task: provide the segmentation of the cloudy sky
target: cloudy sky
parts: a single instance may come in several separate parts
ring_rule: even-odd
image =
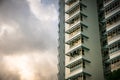
[[[0,0],[0,70],[0,80],[56,80],[57,74],[57,41],[58,35],[57,33],[58,29],[57,24],[58,26],[58,1],[56,0]]]

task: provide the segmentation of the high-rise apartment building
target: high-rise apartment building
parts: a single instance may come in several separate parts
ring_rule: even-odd
[[[100,21],[101,33],[102,35],[101,37],[102,49],[103,47],[102,52],[103,56],[104,70],[105,75],[109,73],[110,72],[114,72],[112,71],[116,70],[120,68],[120,0],[104,0],[103,3],[103,7],[100,14],[101,14],[102,17]]]
[[[60,4],[59,13],[59,45],[58,50],[59,54],[59,58],[58,71],[59,69],[58,76],[58,80],[104,80],[104,76],[105,76],[110,72],[111,72],[120,68],[120,19],[120,0],[59,0],[59,6]]]

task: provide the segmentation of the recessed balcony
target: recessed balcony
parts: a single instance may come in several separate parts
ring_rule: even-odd
[[[67,51],[66,50],[66,55],[70,55],[70,53],[71,53],[77,50],[77,49],[81,49],[82,48],[86,50],[90,50],[88,48],[83,46],[84,45],[79,45],[77,46],[76,46]]]
[[[79,14],[80,16],[80,11],[79,10],[75,12],[65,20],[68,21],[70,20],[68,19],[72,19],[78,16]]]
[[[72,37],[80,32],[82,32],[80,26],[79,27],[75,29],[70,33],[67,35],[69,35],[69,39],[72,38]]]
[[[120,7],[117,8],[111,11],[109,11],[109,13],[105,15],[105,19],[106,19],[115,14],[119,12],[120,11]]]
[[[72,67],[74,70],[73,71],[70,71],[69,75],[66,77],[68,79],[69,78],[69,79],[74,77],[77,76],[78,72],[79,74],[85,72],[85,68],[83,67],[83,64],[85,61],[86,63],[90,63],[90,61],[84,58],[83,58],[83,56],[79,56],[79,57],[77,57],[76,59],[72,60],[68,64],[66,64],[66,67],[68,68],[71,69]],[[74,66],[75,64],[78,64],[77,66]],[[73,67],[74,66],[74,67]],[[90,76],[90,75],[89,76]]]
[[[65,0],[65,4],[69,4],[72,0]]]
[[[115,51],[114,52],[109,54],[110,57],[109,58],[107,61],[109,63],[113,63],[113,61],[117,60],[115,59],[120,59],[120,49]]]
[[[65,33],[69,34],[75,30],[75,29],[80,27],[80,21],[78,21],[75,25],[71,26],[69,26],[65,31]]]
[[[116,28],[115,27],[120,25],[120,20],[116,22],[114,22],[114,23],[110,25],[105,25],[107,26],[106,29],[108,31],[112,29],[112,28]]]
[[[69,34],[70,32],[74,30],[74,28],[78,28],[80,23],[81,23],[80,19],[79,19],[75,21],[71,24],[70,23],[68,27],[67,25],[65,32]]]
[[[70,5],[66,11],[67,14],[71,12],[75,7],[79,6],[80,1],[79,0],[77,1],[71,5]]]
[[[66,40],[66,44],[69,44],[75,40],[79,38],[80,38],[81,34],[80,30],[78,33],[76,31],[75,35],[71,36],[70,38]]]
[[[89,63],[91,62],[83,57],[85,56],[80,56],[76,57],[76,58],[69,61],[66,65],[67,68],[71,68],[71,66],[75,65],[73,64],[80,62],[78,63],[82,63],[84,61]]]
[[[120,56],[120,50],[114,52],[110,54],[109,53],[110,59],[111,60],[119,56]]]
[[[78,13],[76,14],[71,17],[67,19],[66,20],[65,22],[69,24],[72,23],[74,24],[75,22],[74,21],[76,18],[76,22],[80,21],[80,13]]]
[[[81,68],[80,69],[75,71],[75,72],[72,73],[67,76],[66,75],[66,80],[72,80],[77,77],[81,76],[81,78],[83,75],[88,76],[87,78],[91,76],[92,75],[86,72]],[[81,79],[82,80],[82,78]]]
[[[105,7],[112,3],[114,0],[107,0],[109,1],[104,1],[104,7]]]
[[[66,39],[66,44],[68,44],[68,45],[75,40],[83,37],[84,38],[88,39],[88,37],[84,35],[80,32],[79,32],[73,36],[67,40]]]
[[[111,64],[111,71],[112,71],[116,70],[120,68],[120,61],[117,62],[113,64]]]
[[[70,68],[70,73],[74,72],[75,71],[80,69],[81,67],[82,69],[82,64],[77,64],[79,65],[72,67],[74,68]]]
[[[119,34],[117,35],[113,36],[115,37],[109,38],[108,39],[108,45],[109,45],[119,40],[120,40],[120,35]]]
[[[85,13],[80,12],[79,13],[69,18],[65,21],[67,24],[75,24],[73,23],[77,22],[81,20],[82,22],[82,19],[87,17],[87,15],[83,14]]]
[[[75,30],[75,29],[81,27],[79,28],[83,27],[88,28],[88,26],[84,25],[81,21],[77,21],[79,22],[75,22],[77,23],[69,27],[64,31],[68,34],[69,34]]]

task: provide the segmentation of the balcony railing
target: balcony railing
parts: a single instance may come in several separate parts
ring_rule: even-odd
[[[78,29],[73,32],[69,34],[69,40],[71,38],[80,32],[80,28]]]
[[[71,68],[72,64],[73,66],[74,64],[79,62],[79,63],[83,61],[83,56],[78,56],[77,58],[70,60],[67,64],[66,62],[66,67],[69,68]]]
[[[73,24],[78,21],[80,20],[80,14],[78,12],[77,14],[65,20],[65,22],[69,24]]]
[[[119,11],[120,11],[120,5],[112,9],[108,12],[106,13],[105,17],[106,19]]]
[[[79,5],[79,0],[76,1],[76,2],[69,6],[67,10],[66,11],[67,14],[72,10]]]
[[[108,5],[113,1],[115,0],[104,0],[104,7]]]
[[[108,31],[113,28],[119,25],[120,25],[120,20],[117,21],[112,23],[113,24],[108,24],[106,25],[107,31]]]
[[[68,68],[72,68],[70,67],[72,66],[76,63],[81,63],[85,62],[89,63],[91,62],[83,57],[85,56],[78,56],[78,57],[72,60],[70,60],[67,64],[66,62],[66,67]]]
[[[71,80],[71,78],[74,78],[79,77],[78,79],[75,80],[83,80],[83,77],[80,77],[78,76],[83,76],[84,73],[84,76],[88,76],[85,78],[89,78],[89,77],[92,75],[86,72],[85,71],[83,68],[79,68],[81,69],[75,71],[71,73],[66,76],[66,80]],[[89,80],[90,79],[88,79],[88,80]]]
[[[118,62],[117,62],[111,65],[111,70],[113,71],[114,70],[118,70],[116,69],[120,68],[120,61]]]
[[[119,52],[120,54],[120,49],[115,49],[117,50],[109,55],[111,60],[119,56],[120,56]]]
[[[78,41],[68,48],[70,49],[77,46],[82,44],[81,40]]]
[[[71,12],[69,15],[69,17],[70,17],[76,13],[76,12],[80,11],[80,7],[79,6],[77,7],[73,10]]]
[[[80,14],[80,10],[76,11],[66,19],[66,21],[70,19],[75,17]]]
[[[69,80],[70,78],[75,76],[79,74],[80,75],[82,75],[83,71],[83,68],[78,68],[80,69],[75,71],[71,73],[69,73],[66,77],[66,79]]]
[[[70,24],[69,28],[71,28],[75,26],[81,22],[80,19],[81,18],[78,19],[71,24]]]
[[[79,64],[80,65],[75,66],[74,68],[70,69],[70,73],[71,73],[81,68],[83,66]]]
[[[69,34],[75,29],[79,27],[80,27],[80,22],[76,23],[76,25],[71,26],[67,28],[66,28],[65,32]]]
[[[77,46],[70,49],[66,51],[66,55],[69,55],[70,52],[74,52],[75,50],[79,49],[83,48],[81,49],[89,50],[89,48],[85,47],[81,44]]]
[[[108,45],[109,45],[114,42],[120,39],[120,34],[116,34],[118,35],[114,35],[113,37],[108,37]]]
[[[70,61],[75,59],[81,56],[82,56],[82,52],[78,52],[78,55],[74,56],[75,57],[71,56],[73,57],[69,56],[70,57]]]
[[[72,26],[68,26],[70,27],[66,28],[65,32],[68,34],[69,34],[75,30],[76,29],[80,28],[81,33],[83,30],[83,28],[88,28],[88,26],[84,25],[84,23],[80,21],[78,22],[74,25]]]

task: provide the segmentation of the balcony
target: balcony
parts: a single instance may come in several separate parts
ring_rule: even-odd
[[[70,60],[76,59],[77,57],[84,55],[84,51],[85,51],[84,47],[82,47],[73,52],[70,52],[70,53],[66,53],[66,55],[70,57]],[[75,55],[71,57],[71,55]],[[74,54],[75,52],[76,54]],[[76,55],[77,54],[77,55]]]
[[[109,59],[109,56],[107,56],[102,59],[105,61]]]
[[[85,76],[89,76],[87,78],[91,76],[92,75],[86,72],[84,72],[83,68],[79,68],[81,69],[75,71],[75,72],[72,73],[67,76],[66,75],[66,80],[73,80],[73,78],[74,78],[85,75]],[[84,78],[78,78],[81,80]]]
[[[72,19],[78,16],[79,14],[80,16],[80,10],[79,10],[75,12],[66,19],[66,21],[69,21],[69,19]]]
[[[114,0],[106,0],[108,1],[104,1],[104,7],[105,7],[112,3]]]
[[[79,27],[80,23],[81,23],[80,19],[77,20],[73,23],[68,25],[70,26],[66,28],[65,32],[69,34],[72,30],[75,30],[73,29]]]
[[[66,0],[65,0],[65,4],[69,4],[70,2],[71,1],[73,0]]]
[[[69,55],[71,53],[69,52],[74,52],[75,50],[83,48],[83,49],[88,50],[90,50],[86,47],[85,47],[81,44],[79,45],[74,47],[67,51],[66,50],[66,55]]]
[[[114,52],[110,54],[109,53],[110,59],[110,60],[115,58],[119,56],[120,56],[120,50]]]
[[[74,35],[69,36],[70,38],[66,40],[66,44],[69,44],[75,40],[79,38],[80,38],[81,34],[81,32],[79,31],[73,34]]]
[[[80,27],[80,21],[77,22],[77,23],[72,26],[71,26],[64,31],[68,34],[69,34],[75,30],[76,28]]]
[[[66,11],[67,15],[68,14],[76,7],[79,6],[79,2],[80,4],[79,0],[77,1],[71,5],[70,5]]]
[[[110,54],[110,57],[107,61],[107,63],[115,64],[113,63],[116,62],[117,59],[120,59],[120,49]]]
[[[78,68],[80,69],[75,71],[71,73],[69,73],[69,74],[66,78],[69,80],[71,78],[77,75],[77,74],[81,74],[82,76],[83,68]]]
[[[115,37],[109,38],[108,39],[108,45],[109,45],[119,40],[120,40],[120,35],[119,34],[117,35],[113,36]]]
[[[81,67],[82,69],[82,65],[80,64],[76,66],[75,67],[70,69],[70,73],[74,72],[75,71],[80,69]]]
[[[83,56],[79,56],[74,59],[70,60],[71,61],[67,63],[66,66],[68,68],[72,68],[70,67],[76,63],[78,63],[82,62],[83,58]]]
[[[76,22],[81,21],[79,20],[84,21],[82,20],[88,16],[84,14],[85,13],[79,12],[79,14],[77,14],[71,17],[64,21],[68,24],[74,24]]]
[[[106,19],[115,14],[116,12],[117,14],[120,10],[120,6],[111,11],[109,11],[109,13],[105,15],[105,19]]]
[[[71,61],[67,63],[66,66],[67,68],[71,68],[75,63],[77,63],[81,62],[82,64],[83,60],[83,56],[78,56],[77,58],[70,60]]]
[[[111,71],[118,70],[116,69],[120,68],[120,61],[117,62],[113,64],[111,64]]]
[[[108,31],[112,29],[112,28],[116,28],[115,27],[120,25],[120,20],[117,21],[111,24],[105,25],[107,26],[106,29]]]
[[[69,61],[66,65],[67,68],[71,68],[71,66],[72,66],[76,63],[80,62],[81,63],[84,61],[89,63],[91,62],[83,57],[85,56],[80,56],[76,57],[76,58]]]
[[[74,45],[70,47],[70,50],[73,46],[74,47],[78,45],[81,45],[82,43],[82,38],[84,38],[88,39],[88,37],[84,35],[80,32],[78,33],[77,34],[73,36],[69,39],[66,41],[66,44],[70,45],[71,43],[76,41],[78,42]],[[84,40],[83,39],[83,41],[84,41]]]
[[[79,21],[80,21],[80,13],[78,13],[76,14],[71,17],[67,19],[66,20],[65,22],[69,24],[73,23],[71,24],[73,24]]]
[[[71,38],[80,32],[81,32],[81,30],[79,26],[78,28],[69,34],[69,40]]]
[[[87,28],[89,27],[85,25],[80,21],[77,22],[73,25],[72,25],[64,31],[68,34],[69,34],[75,30],[76,28],[80,27],[81,28],[82,27]],[[81,30],[80,29],[80,31],[81,31]]]

